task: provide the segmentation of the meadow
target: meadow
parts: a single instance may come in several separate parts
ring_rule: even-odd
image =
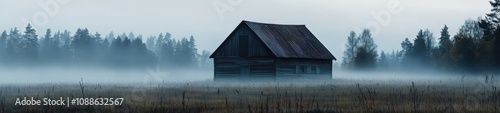
[[[172,83],[168,82],[150,83],[110,83],[106,84],[88,83],[82,80],[77,83],[64,83],[4,84],[0,85],[0,112],[4,113],[55,112],[87,112],[106,113],[110,112],[127,113],[136,112],[147,113],[151,112],[174,113],[184,112],[201,113],[273,113],[277,112],[290,113],[403,113],[500,113],[500,93],[497,89],[498,84],[492,76],[462,76],[443,80],[369,80],[337,78],[331,81],[313,81],[299,82],[295,81],[283,82],[215,82],[211,81],[183,82]],[[20,106],[14,105],[17,97],[52,98],[66,97],[73,98],[81,97],[94,98],[102,97],[115,98],[124,98],[123,104],[118,106],[29,106]]]

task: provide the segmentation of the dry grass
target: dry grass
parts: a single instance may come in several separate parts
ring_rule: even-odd
[[[500,93],[491,82],[479,83],[468,82],[459,80],[455,83],[429,82],[407,82],[391,83],[359,81],[355,82],[343,82],[339,81],[316,83],[233,83],[216,83],[212,82],[175,84],[167,84],[163,83],[148,87],[131,84],[127,85],[107,84],[44,84],[22,85],[0,85],[0,112],[6,113],[11,112],[94,112],[169,112],[173,113],[184,112],[219,113],[235,113],[239,112],[254,113],[269,113],[276,112],[297,113],[301,112],[360,113],[478,113],[496,113],[500,112],[498,97]],[[72,106],[68,107],[64,106],[14,106],[15,99],[25,97],[41,98],[48,97],[54,98],[63,97],[111,97],[115,98],[119,97],[126,98],[122,106]]]

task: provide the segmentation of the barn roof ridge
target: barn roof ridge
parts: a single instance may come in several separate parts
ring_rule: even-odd
[[[263,42],[265,46],[271,50],[275,57],[280,58],[288,58],[311,59],[322,59],[337,60],[324,45],[309,31],[305,25],[281,24],[266,23],[243,20],[238,26],[235,30],[243,24],[250,28],[251,31],[256,34],[259,39]],[[220,46],[219,46],[210,57],[213,58],[213,56],[219,50]]]
[[[337,60],[329,51],[309,30],[305,25],[276,24],[264,23],[259,22],[255,22],[243,20],[242,23],[245,23],[264,43],[278,58],[295,58],[318,59],[330,59]]]
[[[252,21],[246,20],[242,20],[243,23],[251,23],[256,24],[269,25],[284,26],[305,26],[305,24],[291,24],[277,23],[270,23],[262,22]]]

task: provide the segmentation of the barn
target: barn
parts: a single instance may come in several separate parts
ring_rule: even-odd
[[[213,53],[210,57],[214,59],[214,81],[227,81],[235,80],[239,81],[284,80],[308,79],[319,80],[331,80],[332,76],[332,61],[336,59],[320,41],[307,29],[305,25],[288,25],[253,22],[244,20],[237,26]]]

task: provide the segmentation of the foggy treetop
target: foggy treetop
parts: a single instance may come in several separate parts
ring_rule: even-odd
[[[454,72],[492,73],[499,72],[500,68],[500,0],[495,0],[490,2],[492,9],[484,18],[478,18],[477,20],[471,19],[466,20],[460,28],[458,33],[453,36],[450,35],[448,26],[444,25],[436,39],[433,33],[427,29],[423,30],[419,30],[414,38],[406,38],[401,43],[401,50],[395,50],[388,52],[383,51],[378,54],[375,44],[371,36],[370,30],[366,29],[359,35],[353,31],[349,34],[346,45],[345,43],[344,59],[341,66],[345,69],[371,69],[410,70],[432,70]]]
[[[35,29],[29,24],[22,33],[15,27],[9,31],[4,30],[0,36],[0,64],[4,66],[14,67],[19,66],[43,66],[47,65],[64,66],[91,66],[115,68],[134,68],[143,69],[149,66],[154,67],[158,65],[162,68],[206,68],[210,63],[208,57],[210,53],[204,50],[200,54],[197,50],[194,37],[176,39],[172,38],[170,33],[161,33],[157,36],[149,36],[144,43],[142,35],[136,35],[132,33],[119,35],[116,35],[112,32],[105,36],[98,33],[91,34],[88,29],[78,29],[73,35],[67,30],[54,32],[50,29],[46,29],[44,36],[38,36]]]

